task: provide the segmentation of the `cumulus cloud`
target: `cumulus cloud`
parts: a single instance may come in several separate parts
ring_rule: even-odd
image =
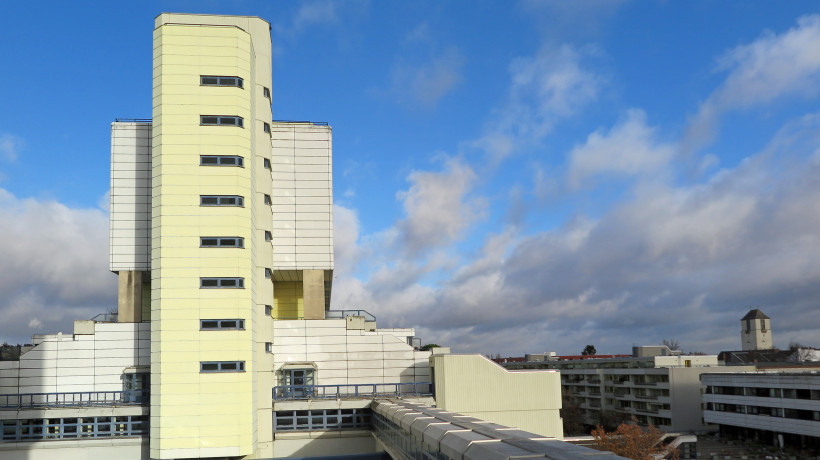
[[[425,62],[411,62],[405,59],[394,65],[391,73],[392,93],[400,103],[430,109],[435,108],[439,101],[462,81],[462,70],[464,63],[464,58],[456,47],[448,47],[441,52],[432,56]]]
[[[701,104],[698,113],[692,117],[686,142],[690,149],[699,147],[711,141],[716,134],[720,116],[728,110],[744,109],[769,103],[786,96],[803,97],[816,97],[820,86],[820,49],[816,46],[820,39],[820,15],[812,15],[799,18],[796,26],[779,35],[768,32],[750,44],[738,46],[724,54],[719,60],[717,70],[728,73],[722,84]]]
[[[0,280],[0,338],[11,343],[26,342],[35,330],[71,332],[73,319],[90,318],[98,313],[107,311],[117,304],[116,277],[107,270],[108,223],[106,214],[98,209],[74,209],[54,201],[17,198],[6,190],[0,189],[0,232],[7,243],[0,246],[0,270],[4,275]]]
[[[559,47],[545,46],[534,56],[516,58],[510,65],[511,82],[506,101],[495,111],[482,136],[472,144],[487,153],[490,158],[497,161],[510,155],[517,146],[538,142],[551,131],[557,121],[577,114],[588,104],[596,99],[604,82],[604,78],[585,67],[584,61],[597,53],[593,48],[580,49],[566,44]]]
[[[0,157],[8,161],[12,161],[16,160],[21,150],[25,144],[22,138],[11,134],[5,133],[7,134],[0,134]]]
[[[606,174],[637,175],[656,174],[665,168],[675,153],[675,148],[672,144],[660,142],[655,129],[647,125],[645,113],[641,110],[633,109],[627,112],[625,117],[607,132],[599,130],[589,135],[584,144],[576,146],[570,153],[568,173],[568,180],[571,187],[578,187],[584,179]]]
[[[472,168],[460,159],[447,159],[444,171],[413,171],[407,179],[411,184],[410,189],[397,193],[397,198],[401,201],[407,217],[396,224],[404,244],[410,253],[417,253],[429,248],[436,247],[452,242],[460,236],[462,231],[482,215],[484,205],[480,199],[469,199],[468,195],[477,177]]]
[[[397,268],[356,284],[357,298],[364,300],[383,326],[416,326],[423,340],[453,346],[456,350],[517,355],[535,350],[578,354],[586,343],[594,343],[602,352],[627,353],[632,345],[658,343],[663,337],[678,337],[686,350],[712,352],[739,347],[737,322],[749,308],[759,306],[772,318],[776,344],[781,346],[798,337],[818,337],[820,285],[820,236],[820,155],[815,148],[820,137],[820,115],[810,115],[784,127],[767,148],[731,169],[720,170],[705,182],[682,185],[642,181],[628,198],[597,219],[577,215],[557,228],[524,235],[513,227],[487,237],[483,246],[468,261],[438,277],[423,277],[423,264],[403,259]],[[401,282],[392,278],[407,275]]]

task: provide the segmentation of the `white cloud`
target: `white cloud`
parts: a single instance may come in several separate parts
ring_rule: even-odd
[[[568,178],[571,187],[578,187],[584,179],[607,174],[634,175],[648,175],[661,173],[673,157],[675,150],[673,145],[658,141],[656,130],[646,124],[646,114],[641,110],[633,109],[626,112],[626,116],[607,132],[597,131],[589,135],[585,143],[576,147],[570,152]]]
[[[412,106],[417,106],[428,109],[433,109],[443,97],[455,88],[462,80],[462,70],[465,60],[456,47],[449,47],[440,53],[432,56],[427,62],[420,63],[403,60],[394,65],[391,72],[392,88],[392,93],[400,103]]]
[[[426,171],[413,171],[407,178],[411,184],[410,189],[397,193],[397,198],[401,200],[407,217],[397,224],[403,243],[410,253],[418,253],[430,248],[450,243],[459,238],[464,230],[483,215],[484,203],[476,199],[470,199],[468,195],[477,177],[471,167],[459,159],[446,159],[445,170],[436,172]]]
[[[787,96],[817,97],[820,86],[820,49],[817,45],[820,41],[820,15],[799,17],[796,26],[781,34],[766,33],[752,43],[734,48],[720,58],[717,70],[729,72],[726,79],[701,105],[697,114],[692,117],[686,142],[690,150],[710,142],[715,136],[721,115],[728,110],[748,108],[769,103]]]
[[[106,214],[98,209],[74,209],[53,201],[43,201],[32,199],[20,199],[0,188],[0,232],[7,243],[0,246],[0,318],[0,341],[27,342],[31,329],[40,327],[44,330],[71,332],[73,319],[88,318],[117,306],[116,276],[108,272],[108,224]]]
[[[0,134],[0,158],[3,158],[8,161],[12,161],[16,160],[22,148],[24,147],[25,143],[22,138],[11,134]]]
[[[294,14],[287,25],[277,24],[273,26],[275,30],[278,34],[293,38],[299,35],[312,26],[336,24],[339,20],[339,14],[337,8],[340,3],[328,0],[314,0],[312,1],[303,1],[299,3],[299,7]]]
[[[579,49],[569,45],[563,45],[559,47],[543,46],[536,56],[515,58],[510,65],[511,82],[507,99],[493,114],[481,138],[474,142],[475,146],[486,152],[494,160],[499,160],[509,155],[520,145],[537,143],[552,130],[559,120],[578,114],[585,106],[596,99],[604,81],[602,77],[584,67],[581,61],[597,53],[593,48]]]
[[[338,284],[349,298],[362,301],[384,326],[415,326],[424,340],[454,347],[457,351],[486,352],[518,355],[533,351],[579,352],[589,342],[603,352],[627,353],[635,340],[650,344],[670,336],[680,340],[685,350],[714,352],[738,348],[737,321],[751,306],[758,306],[773,318],[776,345],[784,345],[794,337],[820,337],[820,311],[815,304],[820,295],[820,242],[820,154],[816,146],[820,133],[820,115],[811,115],[786,126],[760,154],[748,158],[735,168],[719,171],[703,184],[677,185],[641,181],[629,198],[594,220],[580,215],[556,229],[523,235],[513,228],[488,236],[483,247],[456,268],[423,257],[407,257],[394,248],[382,247],[384,260],[398,260],[364,282],[352,279]],[[632,133],[650,133],[637,116]],[[449,223],[439,223],[445,234]],[[652,136],[631,136],[651,140]]]

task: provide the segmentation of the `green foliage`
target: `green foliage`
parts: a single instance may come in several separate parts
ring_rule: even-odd
[[[427,351],[431,349],[431,348],[435,348],[440,347],[440,345],[432,343],[433,344],[428,344],[424,345],[419,348],[420,351]]]
[[[587,356],[592,355],[596,355],[597,351],[594,345],[588,344],[584,349],[582,352],[582,355]]]

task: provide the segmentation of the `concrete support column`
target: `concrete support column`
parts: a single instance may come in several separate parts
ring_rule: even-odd
[[[143,272],[139,271],[128,271],[120,270],[119,275],[118,298],[118,322],[129,323],[142,322],[142,301],[143,291],[142,286]]]
[[[304,319],[325,319],[325,304],[324,281],[324,270],[318,269],[312,270],[303,270],[303,297]]]

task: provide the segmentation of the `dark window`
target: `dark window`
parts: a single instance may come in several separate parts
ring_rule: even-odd
[[[264,194],[264,204],[268,205],[272,205],[272,200],[270,195],[266,194]]]
[[[272,233],[269,231],[265,231],[265,241],[272,241]]]
[[[240,248],[244,248],[244,239],[240,237],[200,237],[200,247],[217,247]]]
[[[244,330],[244,319],[204,319],[200,321],[200,330]]]
[[[221,361],[219,362],[200,362],[200,372],[204,373],[211,372],[245,372],[245,361]]]
[[[209,166],[236,166],[243,167],[243,157],[239,156],[227,155],[201,155],[200,158],[200,165]]]
[[[265,346],[265,350],[267,353],[271,353],[273,352],[272,347],[272,343],[270,342],[266,342]]]
[[[271,162],[269,159],[265,158],[264,160],[263,158],[263,167],[266,169],[272,170]]]
[[[234,126],[243,127],[243,118],[238,116],[230,116],[208,115],[200,115],[200,125],[216,126],[214,125],[223,126]]]
[[[265,315],[270,316],[272,315],[272,306],[270,305],[265,305]]]
[[[239,77],[233,76],[204,76],[204,75],[200,77],[200,82],[201,86],[223,86],[243,88],[243,79]]]
[[[266,133],[270,134],[271,132],[270,124],[266,123],[263,123],[263,131]]]
[[[270,89],[266,87],[263,87],[263,97],[270,99],[271,97]]]
[[[210,196],[200,195],[200,206],[236,206],[240,207],[244,206],[244,202],[243,197],[239,196],[232,196],[228,195],[224,196],[216,195],[218,196]]]
[[[244,288],[244,278],[200,278],[200,288]]]
[[[272,270],[269,268],[265,268],[265,277],[269,279],[272,278]]]

